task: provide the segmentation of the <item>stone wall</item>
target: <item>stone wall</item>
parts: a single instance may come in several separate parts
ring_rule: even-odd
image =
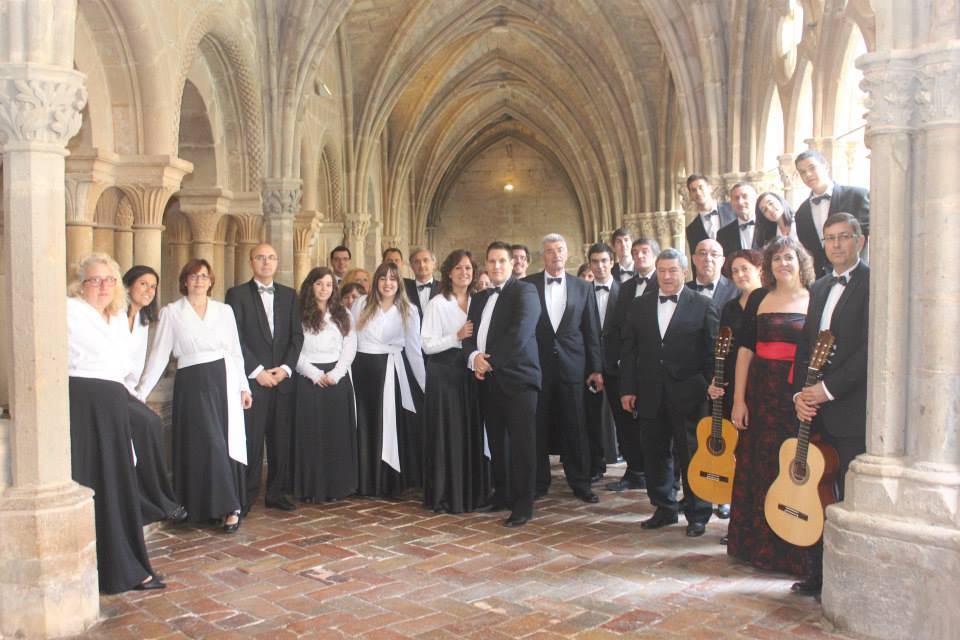
[[[434,248],[439,262],[453,249],[464,247],[472,251],[481,262],[487,244],[494,239],[529,245],[533,254],[531,272],[539,270],[543,264],[536,255],[542,236],[555,231],[566,238],[571,256],[567,266],[573,271],[582,261],[580,256],[584,240],[579,206],[566,185],[566,179],[560,171],[531,148],[514,140],[503,140],[477,156],[458,178],[441,210],[434,238]],[[503,186],[509,179],[515,186],[514,192],[505,192]],[[507,145],[512,145],[512,160],[508,154]]]

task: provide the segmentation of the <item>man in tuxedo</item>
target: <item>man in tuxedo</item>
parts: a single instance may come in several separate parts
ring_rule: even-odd
[[[435,281],[434,276],[436,261],[432,252],[426,249],[416,249],[410,256],[410,265],[415,277],[414,279],[404,278],[404,282],[407,296],[411,303],[417,307],[422,322],[427,303],[439,292],[439,283]]]
[[[404,264],[403,253],[399,248],[393,247],[387,247],[382,252],[382,263],[385,262],[390,261],[397,265],[398,269],[402,269]],[[371,286],[376,286],[373,282]]]
[[[709,298],[717,309],[718,314],[729,300],[739,295],[739,291],[734,283],[720,273],[725,260],[723,247],[715,240],[705,239],[696,246],[693,259],[695,267],[696,278],[687,284],[689,288]]]
[[[719,324],[719,314],[710,300],[684,286],[683,281],[688,262],[685,255],[673,249],[666,249],[657,258],[659,295],[642,295],[632,301],[626,324],[621,329],[621,404],[625,411],[636,412],[642,428],[648,497],[656,508],[653,516],[641,523],[643,529],[653,529],[676,523],[680,506],[676,496],[673,448],[681,466],[684,496],[683,507],[688,524],[685,532],[691,537],[702,536],[711,514],[711,504],[697,497],[690,488],[686,473],[690,458],[696,449],[695,424],[706,411],[706,390],[713,373],[713,347]]]
[[[352,258],[352,255],[349,248],[343,245],[334,248],[330,254],[330,267],[334,274],[336,286],[340,286],[345,275],[349,271]]]
[[[526,277],[530,262],[530,252],[528,247],[523,244],[513,244],[511,247],[512,273],[514,278],[521,279]]]
[[[632,242],[630,233],[628,229],[624,227],[620,227],[611,234],[611,246],[615,254],[615,260],[612,269],[613,278],[619,283],[623,283],[631,279],[636,274],[636,268],[632,253]]]
[[[568,254],[565,238],[558,234],[549,234],[541,241],[544,271],[528,276],[524,281],[536,286],[542,308],[536,332],[540,363],[543,371],[543,382],[537,409],[537,493],[545,496],[551,483],[549,454],[551,430],[555,430],[562,445],[562,460],[565,477],[575,496],[584,502],[595,503],[600,499],[591,491],[590,448],[586,428],[583,390],[585,384],[600,393],[603,389],[602,362],[595,294],[590,283],[567,274],[564,269]]]
[[[866,250],[869,233],[869,192],[864,188],[836,184],[832,180],[826,160],[820,152],[815,150],[808,150],[799,154],[795,160],[795,165],[804,184],[811,189],[810,197],[801,204],[797,210],[795,220],[799,240],[814,259],[815,270],[818,277],[830,272],[830,266],[822,241],[825,221],[835,213],[846,212],[857,218],[861,228]]]
[[[813,431],[837,451],[840,465],[836,495],[841,501],[844,497],[845,475],[852,460],[865,451],[868,337],[869,269],[858,257],[865,241],[859,221],[851,214],[841,212],[829,216],[824,225],[824,247],[833,272],[816,281],[812,287],[804,329],[798,343],[795,364],[796,372],[805,372],[809,364],[811,351],[821,330],[829,329],[836,338],[835,353],[823,370],[823,378],[817,384],[804,388],[805,375],[795,375],[795,407],[798,419],[812,421]],[[823,580],[821,571],[791,587],[795,593],[818,595]]]
[[[462,348],[467,357],[467,364],[479,382],[481,415],[487,430],[492,458],[494,493],[489,504],[480,510],[512,510],[504,525],[510,527],[522,526],[532,518],[535,486],[536,458],[535,418],[538,394],[541,387],[541,372],[535,332],[540,313],[540,307],[535,286],[512,277],[511,246],[502,242],[493,242],[487,247],[486,267],[492,286],[472,296],[468,317],[477,331],[463,341]]]
[[[224,301],[232,307],[236,320],[246,370],[249,380],[254,404],[244,412],[248,460],[246,471],[246,493],[242,513],[247,514],[259,494],[265,439],[268,466],[265,502],[267,507],[291,511],[296,507],[285,495],[292,492],[292,437],[294,382],[291,377],[296,365],[304,339],[296,293],[292,288],[275,283],[273,277],[277,267],[277,254],[270,244],[260,244],[250,251],[250,261],[253,277],[250,281],[230,288]]]
[[[716,239],[722,247],[725,255],[729,256],[735,251],[743,249],[760,249],[760,234],[757,234],[757,224],[755,207],[757,196],[756,190],[751,184],[744,182],[738,182],[730,189],[730,204],[736,218],[718,231]]]
[[[717,203],[713,196],[711,187],[706,177],[701,174],[690,174],[686,180],[686,184],[689,195],[697,210],[697,216],[686,226],[686,235],[691,251],[704,239],[716,239],[719,230],[734,220],[736,216],[730,208],[729,203]]]
[[[660,252],[660,245],[655,239],[642,237],[633,241],[631,248],[631,255],[634,263],[635,273],[633,277],[621,283],[622,300],[625,300],[640,296],[648,292],[657,291],[655,261]],[[618,307],[625,313],[628,306],[621,303]],[[619,315],[623,314],[618,310]]]

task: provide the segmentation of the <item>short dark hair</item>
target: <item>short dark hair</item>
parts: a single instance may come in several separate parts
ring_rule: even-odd
[[[795,167],[800,161],[811,159],[822,165],[827,165],[827,161],[824,155],[819,150],[813,149],[808,149],[796,155],[795,162]]]
[[[850,225],[857,237],[863,235],[861,223],[856,217],[849,213],[845,212],[838,212],[829,216],[823,226],[824,231],[827,227],[839,224],[846,223]]]
[[[590,263],[584,263],[579,266],[576,275],[577,279],[578,278],[582,277],[586,272],[590,271]]]
[[[508,253],[512,254],[512,252],[516,250],[521,250],[525,253],[527,261],[530,262],[530,253],[529,249],[526,245],[522,244],[511,244]],[[489,252],[489,246],[488,249]]]
[[[402,260],[403,256],[403,252],[399,248],[395,247],[388,247],[383,250],[381,256],[381,260],[385,260],[388,253],[394,252],[399,254]]]
[[[341,299],[345,296],[351,293],[355,290],[359,292],[359,295],[366,295],[367,292],[365,288],[361,283],[357,282],[349,282],[341,287],[340,292],[340,297]]]
[[[198,273],[202,268],[206,268],[210,278],[210,285],[206,294],[209,296],[213,288],[215,281],[215,276],[209,262],[202,258],[194,258],[187,262],[182,269],[179,275],[178,281],[179,285],[179,291],[182,295],[187,296],[188,292],[187,282],[190,275]]]
[[[508,243],[501,241],[493,241],[487,246],[485,255],[488,256],[492,250],[502,250],[506,251],[509,256],[512,251],[512,246]]]
[[[625,237],[629,237],[632,235],[629,229],[625,227],[620,227],[613,231],[611,235],[610,243],[615,244],[617,238],[627,236]]]
[[[329,257],[332,262],[335,253],[340,252],[346,251],[348,253],[348,257],[352,260],[352,254],[350,250],[347,246],[339,245],[333,249],[330,253]]]
[[[602,242],[598,242],[590,246],[587,253],[588,261],[595,253],[607,253],[611,260],[614,260],[614,252],[612,248],[607,244]]]
[[[709,181],[705,175],[698,173],[694,173],[687,176],[686,182],[686,187],[689,189],[692,183],[699,180],[703,180],[709,183]]]
[[[132,267],[123,275],[122,280],[124,287],[129,290],[132,285],[143,275],[153,275],[155,278],[159,287],[160,278],[158,274],[152,267],[145,265],[136,265]],[[141,324],[147,326],[158,318],[158,297],[156,294],[150,304],[140,309],[140,316]]]
[[[730,187],[729,192],[732,193],[736,189],[747,187],[751,189],[756,193],[757,191],[756,187],[752,183],[745,181],[738,181]]]
[[[631,250],[635,247],[639,246],[644,245],[648,246],[653,254],[660,255],[661,249],[658,241],[652,238],[648,237],[642,237],[633,241],[631,246]]]
[[[752,264],[760,270],[762,267],[764,255],[762,251],[753,249],[741,249],[733,252],[726,259],[725,267],[732,264],[735,259],[743,259]]]

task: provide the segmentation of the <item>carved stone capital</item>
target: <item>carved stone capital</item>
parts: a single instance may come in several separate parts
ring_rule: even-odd
[[[136,156],[122,157],[117,164],[117,186],[131,202],[136,227],[143,228],[158,228],[162,225],[164,210],[171,196],[179,191],[183,177],[194,169],[192,163],[172,156],[163,155],[159,156]]]
[[[299,180],[264,180],[262,192],[262,210],[265,217],[293,217],[299,212],[302,193],[302,188]]]
[[[195,242],[204,243],[212,243],[215,239],[218,225],[223,214],[215,210],[194,210],[188,211],[184,210],[183,215],[188,220],[192,234],[192,238]]]
[[[960,104],[957,99],[960,94],[960,48],[937,50],[926,55],[918,62],[917,87],[915,99],[917,106],[917,125],[923,127],[960,124]]]
[[[127,197],[123,197],[118,206],[116,217],[116,225],[118,230],[130,230],[134,222],[134,217],[132,205]]]
[[[39,143],[63,148],[79,130],[82,123],[81,113],[87,101],[87,93],[84,84],[84,74],[69,70],[37,70],[25,65],[0,69],[0,145],[7,147],[19,144],[32,144]]]
[[[911,128],[916,98],[920,98],[917,92],[917,75],[912,60],[903,58],[878,57],[877,54],[866,54],[859,63],[864,75],[859,87],[867,93],[865,118],[869,126],[868,132],[874,134],[882,132],[904,131]]]
[[[262,236],[263,220],[263,215],[247,214],[234,214],[233,217],[237,225],[237,243],[250,244],[259,242]]]
[[[344,215],[344,230],[347,238],[353,238],[362,240],[366,235],[370,227],[371,217],[369,214],[359,213],[349,213]]]
[[[392,234],[388,235],[383,235],[381,238],[381,244],[384,249],[392,247],[400,248],[402,241],[402,237],[398,234]]]
[[[316,218],[296,218],[294,224],[294,251],[300,253],[308,251],[312,245],[319,222]]]

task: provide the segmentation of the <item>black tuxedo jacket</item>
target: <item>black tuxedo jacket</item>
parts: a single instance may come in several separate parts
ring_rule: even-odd
[[[759,220],[755,221],[754,233],[752,246],[748,247],[742,247],[740,233],[740,222],[737,217],[734,221],[724,226],[718,231],[717,240],[722,247],[725,256],[729,257],[733,252],[743,249],[761,249],[764,234]]]
[[[822,405],[814,421],[814,427],[837,437],[862,437],[865,433],[866,415],[868,335],[869,269],[862,261],[852,272],[850,281],[839,298],[831,319],[830,329],[836,339],[836,352],[823,370],[823,382],[835,399]],[[794,391],[799,392],[803,387],[812,349],[816,342],[825,304],[832,285],[831,274],[816,281],[812,287],[803,333],[798,342],[795,364]]]
[[[597,320],[600,331],[600,338],[602,354],[602,362],[604,376],[609,372],[616,373],[618,369],[619,351],[619,339],[616,327],[616,320],[618,305],[622,287],[615,277],[611,284],[604,316],[601,323],[598,304],[598,313]],[[596,289],[594,284],[594,291],[596,296]]]
[[[688,255],[692,255],[695,251],[698,243],[709,237],[704,227],[699,211],[692,221],[686,226],[686,235],[689,245],[689,250]],[[729,203],[725,202],[717,204],[717,210],[719,214],[719,229],[723,228],[737,218],[732,210]]]
[[[421,308],[420,298],[418,294],[416,279],[404,278],[405,292],[411,304],[416,307],[420,315],[421,323],[424,315],[425,309]],[[434,279],[431,284],[430,291],[430,300],[440,292],[440,286],[438,281]]]
[[[294,373],[304,339],[297,298],[294,289],[275,282],[274,305],[274,333],[272,337],[256,282],[252,279],[247,282],[233,287],[226,293],[225,302],[231,306],[235,314],[242,351],[244,357],[245,375],[249,374],[259,366],[269,369],[286,364]],[[292,375],[279,385],[280,393],[291,393],[295,389]]]
[[[721,274],[716,283],[712,298],[713,305],[716,307],[719,313],[728,301],[740,295],[740,291],[733,282]],[[696,284],[696,279],[686,283],[686,287],[695,293],[700,293],[694,288]]]
[[[817,228],[812,216],[811,204],[808,197],[799,207],[796,213],[795,222],[797,229],[797,234],[800,241],[814,259],[816,274],[818,278],[832,271],[821,242],[821,232]],[[869,236],[869,211],[870,207],[869,192],[864,188],[834,184],[831,197],[828,216],[840,212],[846,212],[856,217],[860,223],[864,236]]]
[[[536,288],[511,276],[504,285],[491,318],[486,340],[486,352],[490,355],[489,362],[493,370],[492,375],[496,376],[503,388],[519,391],[530,389],[541,390],[542,378],[536,338],[536,328],[541,308],[537,298]],[[477,348],[477,337],[480,327],[483,310],[492,289],[488,289],[473,295],[468,311],[468,319],[473,322],[474,334],[462,342],[462,351],[466,360]]]
[[[541,312],[536,331],[540,362],[544,367],[544,378],[549,377],[570,384],[583,384],[589,374],[603,371],[599,332],[599,318],[593,284],[564,273],[566,292],[566,306],[556,332],[551,324],[545,301],[545,274],[541,271],[523,279],[535,287],[538,293]],[[547,363],[554,363],[556,368],[546,367]]]
[[[621,279],[622,271],[623,271],[619,262],[615,261],[611,271],[611,273],[615,281],[619,284]],[[636,269],[636,265],[634,265],[634,270]]]
[[[637,276],[621,284],[614,316],[610,318],[608,309],[608,319],[603,331],[604,335],[603,340],[605,375],[619,375],[619,363],[621,348],[621,339],[620,332],[629,311],[632,302],[636,296],[636,292],[638,285],[638,278]],[[659,292],[655,269],[652,273],[642,295]]]
[[[677,306],[665,335],[661,341],[658,319],[659,296],[645,294],[631,302],[625,323],[621,330],[621,395],[637,395],[636,405],[638,416],[645,419],[656,419],[662,401],[666,401],[673,412],[688,415],[701,407],[706,401],[706,390],[713,373],[713,349],[719,323],[717,307],[705,296],[684,287],[680,292]]]

